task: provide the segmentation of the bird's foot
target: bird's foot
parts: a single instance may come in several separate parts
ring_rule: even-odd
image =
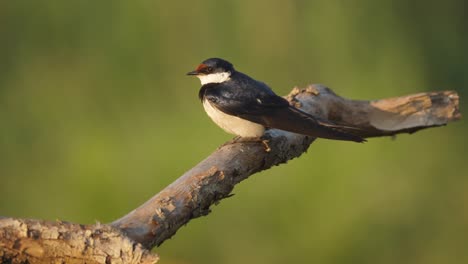
[[[265,152],[270,152],[271,150],[271,149],[268,143],[270,141],[269,139],[259,138],[261,139],[261,143],[262,143],[265,149]]]
[[[272,150],[271,149],[268,143],[269,143],[270,140],[267,138],[263,136],[261,137],[244,137],[236,136],[236,137],[229,141],[223,144],[220,148],[225,146],[228,145],[239,143],[256,143],[260,142],[263,146],[266,152],[270,152]]]

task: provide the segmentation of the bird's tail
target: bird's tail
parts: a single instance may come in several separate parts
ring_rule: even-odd
[[[278,111],[275,113],[276,117],[269,118],[266,123],[273,122],[275,123],[270,126],[272,127],[292,132],[311,136],[319,138],[359,142],[365,142],[365,139],[353,133],[358,133],[360,129],[354,127],[338,125],[331,122],[316,118],[292,106],[286,111]],[[278,115],[282,115],[282,117],[278,119]],[[281,120],[281,122],[277,122],[276,120]]]

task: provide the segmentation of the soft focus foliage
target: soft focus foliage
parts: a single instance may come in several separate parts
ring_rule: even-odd
[[[461,94],[462,110],[468,106],[468,21],[466,1],[407,1],[403,0],[319,1],[225,1],[209,0],[187,1],[0,1],[0,215],[29,218],[58,219],[81,223],[108,222],[121,216],[153,195],[209,154],[230,137],[214,125],[206,116],[197,98],[199,81],[183,75],[205,58],[217,56],[228,59],[240,70],[268,83],[280,94],[287,94],[293,86],[324,82],[342,96],[363,99],[375,99],[432,90],[453,89]],[[446,127],[422,131],[417,134],[371,140],[366,145],[320,140],[301,158],[254,176],[237,187],[234,196],[215,206],[210,216],[193,221],[158,249],[164,263],[421,263],[468,263],[468,150],[466,122],[462,120]]]

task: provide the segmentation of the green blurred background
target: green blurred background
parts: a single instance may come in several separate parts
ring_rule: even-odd
[[[109,222],[123,215],[149,198],[207,156],[219,145],[231,138],[209,120],[197,98],[200,81],[183,75],[204,59],[215,56],[229,59],[240,70],[268,83],[280,94],[287,94],[293,86],[319,82],[328,85],[341,95],[358,99],[376,99],[433,90],[453,89],[459,92],[463,111],[468,94],[468,21],[466,1],[372,1],[223,1],[209,0],[187,1],[24,1],[0,2],[0,215],[27,218],[58,219],[82,223]],[[390,138],[373,139],[365,145],[320,140],[302,157],[254,176],[235,187],[234,196],[213,207],[213,214],[194,220],[156,250],[162,257],[161,263],[391,263],[468,263],[468,150],[466,121],[459,121],[446,127]]]

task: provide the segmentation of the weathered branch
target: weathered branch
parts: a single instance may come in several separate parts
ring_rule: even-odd
[[[208,214],[211,205],[228,196],[236,184],[257,172],[285,162],[299,156],[307,150],[314,138],[278,130],[269,130],[267,134],[271,151],[266,153],[263,144],[254,142],[243,142],[223,145],[208,157],[144,204],[123,217],[108,225],[95,225],[85,226],[60,222],[47,222],[30,220],[0,219],[0,260],[15,263],[48,263],[52,260],[57,261],[67,260],[66,263],[109,263],[154,263],[158,258],[141,247],[149,249],[162,243],[176,233],[179,228],[194,218]],[[433,92],[373,101],[358,101],[341,98],[324,86],[314,85],[302,90],[295,88],[287,98],[291,102],[305,111],[340,124],[358,127],[357,134],[363,137],[373,137],[394,135],[400,133],[412,133],[425,128],[444,125],[461,117],[458,107],[458,94],[452,91]]]
[[[159,259],[157,255],[150,252],[139,244],[131,240],[119,231],[107,225],[96,224],[88,226],[63,222],[49,222],[37,220],[24,220],[8,218],[0,218],[0,263],[56,263],[79,264],[86,263],[90,264],[95,263],[149,263],[156,263]]]
[[[251,142],[228,144],[221,147],[204,160],[144,204],[124,217],[111,224],[115,227],[121,229],[130,237],[149,248],[162,243],[173,235],[183,225],[194,218],[208,214],[211,205],[228,196],[236,184],[255,173],[285,162],[299,156],[307,150],[314,138],[278,130],[270,130],[266,133],[271,137],[269,144],[271,151],[265,153],[264,146],[260,143],[255,144]],[[353,126],[361,128],[355,133],[363,137],[373,137],[393,135],[400,133],[412,133],[424,128],[444,125],[448,122],[459,119],[461,115],[458,109],[458,95],[454,92],[450,91],[423,93],[401,97],[372,101],[359,101],[345,99],[334,94],[330,89],[320,85],[312,85],[306,89],[300,90],[296,88],[287,96],[288,100],[305,111],[337,123]]]

